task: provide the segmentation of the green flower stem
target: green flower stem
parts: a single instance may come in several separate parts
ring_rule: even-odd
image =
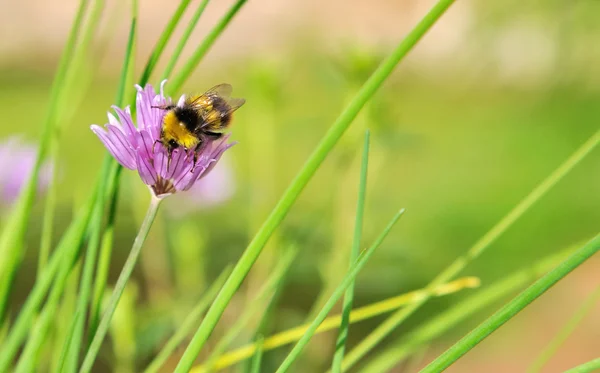
[[[93,366],[96,357],[102,344],[104,338],[109,328],[111,320],[120,298],[138,260],[142,246],[149,232],[158,210],[161,200],[152,195],[146,216],[135,239],[130,253],[118,279],[111,297],[107,308],[104,313],[84,360],[79,373],[90,372]]]
[[[488,248],[555,185],[564,177],[600,143],[600,130],[599,130],[522,200],[505,216],[470,248],[465,255],[458,258],[436,277],[427,287],[432,288],[448,281],[455,277],[472,261]],[[358,344],[344,359],[343,367],[344,371],[352,366],[417,310],[430,299],[429,295],[418,302],[398,311],[388,318]]]
[[[360,177],[359,182],[359,187],[354,232],[353,242],[350,255],[350,267],[355,261],[359,254],[362,235],[367,179],[368,163],[369,145],[370,133],[368,129],[365,134]],[[336,343],[336,348],[331,369],[333,373],[340,373],[342,361],[344,356],[346,341],[348,334],[350,311],[351,313],[354,293],[354,283],[351,283],[344,296],[342,319]]]
[[[526,373],[537,373],[541,371],[544,366],[552,357],[556,353],[560,347],[589,313],[593,310],[594,306],[600,301],[600,285],[586,298],[582,305],[557,334],[528,369]]]
[[[424,346],[443,335],[460,323],[470,319],[475,315],[495,303],[521,289],[561,263],[567,255],[572,253],[573,249],[569,249],[544,259],[528,268],[517,271],[485,287],[444,311],[401,337],[387,348],[372,359],[360,369],[361,373],[376,373],[387,372]]]
[[[452,364],[471,349],[527,306],[560,280],[598,251],[600,250],[600,235],[598,235],[581,248],[571,255],[556,268],[541,278],[507,304],[450,348],[421,371],[421,373],[441,372]]]
[[[148,81],[152,72],[172,34],[189,4],[190,4],[191,0],[181,0],[180,4],[166,26],[157,42],[145,67],[139,82],[140,86],[144,86]]]
[[[276,373],[283,373],[288,371],[292,364],[299,356],[302,351],[316,332],[318,328],[350,285],[375,251],[380,246],[395,224],[405,212],[402,208],[392,219],[372,245],[358,257],[356,261],[347,272],[342,282],[334,292],[318,314],[300,340],[296,344],[276,371]]]
[[[42,126],[42,134],[35,164],[28,181],[20,195],[18,200],[8,219],[0,237],[0,326],[3,322],[6,314],[7,305],[13,278],[23,256],[25,235],[28,226],[38,182],[40,168],[47,152],[54,129],[60,93],[72,58],[88,4],[88,0],[81,0],[63,52],[60,60],[56,75],[52,84],[50,96],[49,108]]]
[[[184,82],[188,79],[191,74],[212,46],[216,40],[226,28],[233,18],[247,1],[248,0],[237,0],[225,15],[220,20],[204,39],[183,67],[181,71],[173,77],[168,86],[168,92],[175,92],[179,91]]]
[[[586,373],[598,371],[600,368],[600,358],[598,358],[570,369],[564,372],[565,373]]]
[[[166,67],[161,80],[167,79],[171,75],[176,64],[182,52],[197,24],[199,20],[210,0],[202,0],[184,32],[180,40],[171,55],[171,57]]]
[[[371,98],[392,72],[396,66],[407,54],[453,2],[453,0],[440,0],[434,7],[406,37],[391,54],[375,71],[328,131],[285,192],[269,216],[248,246],[234,269],[231,275],[208,312],[200,327],[199,332],[184,354],[177,368],[177,372],[187,372],[213,330],[231,299],[237,290],[273,233],[285,217],[300,194],[340,138],[358,114],[362,108]]]
[[[144,371],[144,373],[155,373],[159,371],[162,366],[169,358],[190,333],[194,326],[200,319],[202,315],[209,306],[211,301],[215,298],[219,290],[224,283],[231,271],[232,265],[228,265],[201,298],[197,304],[188,315],[174,334],[165,344],[153,360]]]

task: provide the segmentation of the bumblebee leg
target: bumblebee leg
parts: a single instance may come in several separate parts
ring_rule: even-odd
[[[203,142],[201,142],[195,147],[194,151],[193,160],[193,165],[191,169],[191,171],[192,173],[195,169],[197,163],[198,157],[198,155],[203,145]]]

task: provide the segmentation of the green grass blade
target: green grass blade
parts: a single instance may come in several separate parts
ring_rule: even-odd
[[[260,373],[261,371],[261,365],[263,353],[263,338],[259,337],[257,340],[256,344],[257,348],[252,360],[251,365],[250,373]]]
[[[210,0],[202,0],[192,17],[180,40],[171,55],[171,57],[166,67],[161,80],[167,79],[171,75],[176,64],[179,59],[184,48],[187,43],[199,20]]]
[[[62,283],[63,287],[66,281],[62,281],[62,277],[68,275],[65,269],[68,265],[68,270],[74,264],[79,253],[79,246],[87,228],[91,213],[98,193],[97,187],[94,192],[90,197],[85,206],[81,208],[79,216],[72,222],[66,233],[62,238],[43,272],[42,276],[35,284],[19,314],[5,342],[0,349],[0,372],[9,371],[9,367],[21,344],[24,340],[37,312],[49,289],[53,280],[56,279],[55,285],[52,291],[62,291],[58,285]]]
[[[581,306],[569,320],[560,330],[529,368],[528,368],[527,373],[539,373],[566,340],[583,320],[593,309],[596,304],[600,301],[600,287],[597,287],[585,300]]]
[[[431,292],[433,296],[445,296],[465,289],[478,287],[480,283],[479,279],[474,277],[464,277],[432,289],[422,289],[416,290],[366,305],[352,310],[350,317],[350,323],[352,324],[367,320],[398,309],[419,300],[420,299]],[[311,325],[309,324],[303,324],[281,332],[265,337],[262,350],[267,351],[275,349],[288,344],[296,342],[301,339]],[[228,352],[221,356],[215,366],[216,370],[225,368],[252,357],[256,351],[256,343],[251,343]],[[323,333],[332,330],[338,329],[341,324],[341,314],[328,316],[321,324],[316,331],[316,333]],[[196,373],[201,373],[201,366],[192,368],[191,372]]]
[[[371,98],[392,72],[396,66],[408,53],[453,2],[453,0],[441,0],[434,7],[406,37],[391,54],[375,71],[328,131],[284,193],[275,207],[245,250],[219,295],[209,310],[200,328],[196,339],[192,343],[180,363],[179,372],[190,370],[194,358],[198,355],[234,294],[256,260],[272,234],[282,221],[302,191],[345,131],[358,114],[363,106]]]
[[[140,78],[139,84],[143,86],[148,82],[153,71],[160,57],[174,30],[181,19],[191,0],[181,0],[181,1],[178,7],[161,34],[155,46]]]
[[[45,157],[54,131],[56,112],[60,94],[72,57],[88,4],[88,0],[81,0],[63,52],[57,70],[51,89],[49,107],[42,126],[42,134],[35,164],[28,181],[20,194],[19,198],[12,210],[0,237],[0,325],[4,323],[12,281],[24,253],[24,245],[25,235],[29,222],[30,214],[36,191],[40,168]]]
[[[341,297],[367,262],[389,233],[395,224],[404,213],[404,208],[398,212],[388,224],[380,235],[370,247],[358,257],[353,266],[349,269],[342,282],[334,292],[319,313],[301,339],[297,343],[276,371],[276,373],[284,373],[290,368],[293,362],[297,359],[304,348],[308,343],[318,328]]]
[[[61,373],[64,372],[65,364],[66,363],[69,351],[67,348],[62,348],[60,356],[58,362],[56,366],[56,370],[53,372],[57,372]],[[65,338],[65,342],[69,341],[73,336],[75,331],[75,327],[79,318],[81,318],[81,313],[77,309],[74,316],[74,321],[72,322]],[[68,343],[65,343],[65,347],[69,345]]]
[[[81,281],[79,296],[77,302],[77,312],[84,316],[89,305],[92,290],[94,273],[102,232],[102,228],[105,206],[106,196],[101,196],[105,198],[99,198],[95,206],[90,227],[90,238],[87,249]],[[69,351],[66,372],[72,372],[76,371],[79,354],[86,346],[82,345],[83,341],[85,322],[85,318],[74,319],[75,327],[73,336],[67,342],[64,348]],[[129,70],[129,66],[133,65],[134,56],[132,52],[135,43],[137,15],[134,7],[134,12],[132,16],[128,42],[125,54],[124,62],[116,100],[118,104],[122,103],[126,86],[127,76]],[[101,179],[99,189],[105,192],[107,179]]]
[[[90,372],[92,368],[105,336],[110,326],[110,322],[120,298],[137,262],[142,247],[158,211],[161,200],[152,195],[146,216],[135,239],[130,253],[116,283],[115,288],[110,298],[106,311],[105,311],[87,352],[79,372],[84,373]]]
[[[570,249],[550,256],[525,269],[519,270],[501,279],[464,299],[407,334],[402,336],[388,348],[373,358],[359,370],[363,373],[380,373],[388,371],[424,346],[445,333],[460,323],[470,319],[476,314],[481,311],[521,289],[558,265],[569,254],[574,251]]]
[[[49,296],[48,300],[39,316],[38,316],[16,367],[15,373],[20,373],[35,372],[37,367],[39,366],[38,361],[42,345],[45,340],[59,306],[60,299],[66,286],[67,281],[75,263],[74,258],[69,255],[64,255],[59,274]],[[84,243],[84,235],[83,232],[77,245],[77,250]]]
[[[175,333],[166,343],[164,346],[144,371],[144,373],[156,373],[174,352],[178,347],[190,333],[195,324],[199,321],[202,315],[209,306],[211,302],[216,296],[219,290],[224,283],[231,271],[232,265],[228,265],[201,298],[197,304],[189,314]]]
[[[584,373],[595,372],[599,370],[600,370],[600,358],[598,358],[570,369],[564,372],[565,373]]]
[[[223,17],[219,21],[204,39],[185,64],[180,72],[173,77],[168,86],[168,92],[178,92],[181,88],[183,84],[189,77],[220,35],[226,28],[233,18],[247,1],[248,0],[237,0]]]
[[[461,256],[452,263],[433,280],[427,287],[433,287],[446,282],[458,275],[466,266],[488,248],[555,185],[564,177],[600,143],[600,131],[597,131],[592,137],[581,146],[563,163],[538,185],[505,216],[472,246],[465,255]],[[347,354],[343,365],[349,368],[353,365],[418,309],[428,301],[428,297],[394,313],[365,338]]]
[[[58,140],[54,138],[49,145],[49,164],[53,165],[52,168],[50,180],[47,191],[42,224],[42,230],[40,244],[40,249],[38,261],[37,278],[41,277],[44,268],[47,263],[51,248],[52,242],[53,225],[55,216],[55,212],[57,200],[57,186],[58,143],[57,145]]]
[[[97,266],[96,265],[94,288],[90,311],[88,331],[90,336],[90,342],[92,337],[95,333],[100,318],[102,298],[107,284],[114,233],[114,225],[116,217],[116,212],[118,196],[118,186],[119,178],[122,168],[111,156],[107,155],[105,160],[108,164],[108,177],[109,182],[105,194],[105,201],[108,201],[107,222],[103,233],[102,240]]]
[[[560,280],[598,251],[600,250],[600,234],[581,248],[571,255],[556,268],[544,276],[533,284],[472,331],[426,367],[420,373],[440,372],[452,364],[471,349],[527,306]]]
[[[366,192],[369,146],[370,133],[368,129],[365,134],[360,177],[359,182],[359,188],[356,213],[354,234],[352,247],[350,257],[350,265],[352,266],[359,254],[360,247],[362,236],[363,221]],[[336,349],[332,364],[332,372],[337,373],[341,372],[341,366],[345,350],[346,341],[348,334],[350,313],[352,309],[354,293],[354,283],[351,283],[346,292],[344,299],[342,317],[342,322],[340,327],[336,344]]]
[[[220,356],[239,335],[251,320],[254,315],[268,307],[264,304],[266,300],[270,304],[274,296],[274,294],[282,284],[285,276],[297,254],[297,250],[291,249],[285,253],[265,283],[253,299],[253,301],[229,328],[227,332],[214,347],[204,366],[204,371],[208,372],[213,370],[214,365]]]

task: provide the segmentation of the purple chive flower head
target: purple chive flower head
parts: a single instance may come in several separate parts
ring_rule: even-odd
[[[12,137],[0,144],[0,200],[2,205],[9,205],[17,199],[22,189],[27,182],[35,165],[37,154],[37,148],[33,145],[24,143],[17,137]],[[46,163],[41,166],[38,182],[38,192],[43,192],[48,186],[50,182],[52,174],[52,165]]]
[[[177,148],[172,151],[170,160],[167,150],[160,141],[160,137],[163,119],[166,110],[158,108],[172,103],[171,97],[164,97],[164,85],[166,81],[162,82],[158,95],[150,83],[144,88],[136,85],[137,93],[136,100],[137,128],[134,124],[129,107],[123,109],[113,106],[116,116],[109,112],[108,117],[109,123],[105,125],[106,130],[97,125],[92,125],[91,129],[100,139],[108,150],[122,166],[132,170],[137,170],[143,182],[148,185],[155,196],[161,198],[174,193],[188,190],[199,180],[207,175],[214,167],[224,152],[235,143],[227,143],[229,134],[217,140],[207,140],[194,157],[194,149],[186,151],[182,148]],[[180,96],[177,106],[183,105],[186,96]]]

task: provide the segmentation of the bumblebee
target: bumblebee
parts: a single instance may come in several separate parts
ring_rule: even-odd
[[[231,123],[233,112],[244,104],[245,100],[241,98],[231,98],[232,86],[228,84],[220,84],[199,95],[187,97],[182,105],[168,105],[158,107],[167,111],[163,118],[161,133],[159,142],[163,144],[167,150],[170,158],[172,151],[177,148],[181,147],[186,151],[194,149],[194,161],[196,158],[196,154],[207,140],[220,138]]]

